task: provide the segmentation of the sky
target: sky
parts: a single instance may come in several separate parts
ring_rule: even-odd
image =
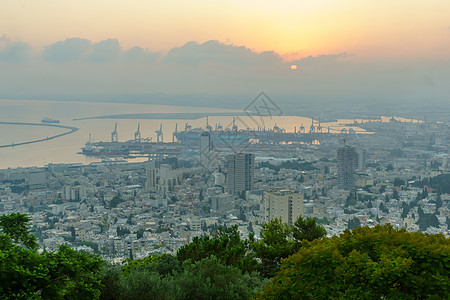
[[[106,94],[255,94],[261,91],[276,94],[325,98],[397,99],[424,98],[448,99],[450,75],[450,0],[321,0],[309,1],[287,0],[271,1],[267,0],[225,1],[201,0],[182,1],[120,0],[0,0],[0,97],[38,97],[44,95],[68,96]]]

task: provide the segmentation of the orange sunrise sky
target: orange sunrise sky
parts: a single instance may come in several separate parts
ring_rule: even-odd
[[[449,57],[450,33],[450,1],[446,0],[338,0],[296,1],[292,0],[270,1],[265,0],[225,1],[197,0],[188,1],[108,0],[18,0],[14,1],[3,1],[0,13],[0,33],[15,41],[22,41],[30,44],[34,51],[41,51],[46,45],[72,37],[84,38],[96,42],[110,38],[118,39],[124,49],[139,46],[154,51],[167,51],[191,41],[204,42],[210,40],[247,47],[259,52],[272,50],[283,56],[286,60],[308,56],[344,52],[357,54],[359,58],[369,57],[396,58],[405,57],[420,58],[433,56]]]

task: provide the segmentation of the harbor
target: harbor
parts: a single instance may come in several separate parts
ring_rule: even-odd
[[[238,127],[239,118],[233,116],[231,126],[224,126],[220,123],[215,123],[213,127],[209,123],[207,117],[205,126],[193,128],[187,121],[184,125],[184,130],[178,130],[178,123],[168,141],[164,140],[163,122],[161,122],[159,128],[155,130],[156,140],[151,137],[142,138],[140,130],[140,122],[131,140],[119,142],[119,133],[116,121],[110,141],[92,141],[91,136],[79,153],[87,156],[104,157],[122,157],[126,158],[177,155],[185,153],[197,153],[201,134],[207,132],[211,135],[211,139],[215,149],[224,152],[238,152],[242,150],[260,151],[270,149],[277,152],[290,151],[310,145],[319,145],[327,141],[339,139],[346,136],[367,133],[359,128],[343,128],[323,127],[320,122],[312,121],[310,126],[306,127],[302,124],[291,133],[275,124],[272,128],[259,127],[255,129]]]

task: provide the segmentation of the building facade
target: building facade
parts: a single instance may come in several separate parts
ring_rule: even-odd
[[[228,178],[228,184],[227,188],[229,193],[237,195],[242,195],[243,192],[253,189],[254,183],[254,154],[248,153],[239,153],[235,154],[227,155]]]
[[[149,166],[146,169],[146,189],[149,191],[154,192],[156,191],[157,181],[157,170],[154,162],[151,162]]]
[[[212,142],[212,137],[210,132],[204,131],[206,132],[201,133],[199,142],[199,146],[200,164],[206,168],[210,168],[212,164],[212,154],[213,149]]]
[[[355,148],[349,146],[345,146],[337,149],[337,184],[340,189],[349,190],[353,190],[355,187],[355,181],[354,174],[357,164],[357,154]]]
[[[367,167],[366,160],[367,162],[367,150],[363,148],[361,148],[357,150],[357,163],[356,168],[359,169],[363,169]]]
[[[303,194],[296,192],[285,190],[281,190],[277,191],[264,191],[264,215],[265,223],[275,218],[279,218],[282,222],[292,226],[299,217],[303,215],[304,208],[303,207]]]

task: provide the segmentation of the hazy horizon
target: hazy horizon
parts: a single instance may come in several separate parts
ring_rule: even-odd
[[[5,3],[0,16],[0,98],[19,99],[41,99],[102,100],[108,97],[124,100],[134,98],[144,102],[145,96],[165,95],[164,100],[186,97],[190,105],[204,105],[205,101],[195,102],[196,98],[210,98],[209,103],[215,107],[215,101],[243,99],[242,106],[261,91],[280,99],[289,98],[293,101],[320,99],[337,103],[344,100],[368,102],[448,101],[450,70],[450,2],[441,0],[388,2],[384,1],[339,1],[323,0],[312,3],[257,1],[217,3],[199,0],[187,3],[176,1],[164,3],[134,0],[126,3],[115,1],[66,1],[62,3],[45,0],[38,2],[26,1]]]

